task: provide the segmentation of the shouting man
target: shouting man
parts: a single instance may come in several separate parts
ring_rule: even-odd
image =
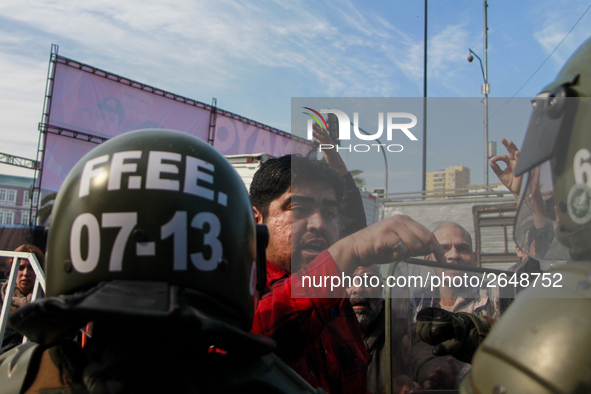
[[[433,253],[443,262],[443,251],[430,231],[408,217],[397,215],[339,240],[338,222],[344,189],[341,176],[325,163],[295,155],[267,161],[255,175],[250,190],[256,221],[267,225],[270,237],[267,253],[267,283],[269,290],[259,303],[255,315],[252,332],[273,338],[277,343],[277,354],[307,381],[332,393],[365,392],[368,356],[355,315],[343,284],[334,288],[302,286],[302,276],[332,277],[351,276],[359,265],[383,264],[406,257]]]

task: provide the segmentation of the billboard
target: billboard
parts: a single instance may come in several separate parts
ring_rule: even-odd
[[[42,129],[47,135],[43,160],[41,183],[41,188],[57,191],[73,165],[98,143],[129,131],[147,128],[158,128],[182,131],[206,141],[213,135],[213,146],[224,155],[266,153],[276,157],[291,153],[307,154],[314,147],[310,142],[273,128],[224,110],[133,81],[60,56],[56,56],[48,120],[48,125],[42,125]],[[210,127],[211,113],[215,110],[215,127]]]

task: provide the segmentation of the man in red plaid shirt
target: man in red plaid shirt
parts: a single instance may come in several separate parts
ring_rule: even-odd
[[[369,359],[354,312],[348,300],[345,286],[304,286],[303,276],[317,279],[350,276],[359,265],[381,264],[406,257],[433,253],[443,262],[443,251],[431,233],[421,225],[406,216],[397,215],[339,240],[339,212],[344,190],[341,176],[325,163],[294,155],[270,160],[255,174],[250,190],[257,223],[265,223],[269,229],[270,239],[267,249],[267,285],[270,291],[260,300],[255,314],[252,332],[273,338],[277,343],[276,353],[313,386],[334,393],[361,393],[366,391],[366,370]]]

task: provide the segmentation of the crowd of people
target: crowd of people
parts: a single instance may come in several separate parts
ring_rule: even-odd
[[[486,285],[425,287],[413,290],[406,298],[392,300],[388,316],[380,266],[416,256],[435,263],[435,275],[461,276],[461,268],[478,266],[470,233],[457,223],[447,221],[430,230],[406,215],[395,215],[367,227],[360,193],[337,150],[322,149],[325,160],[292,155],[267,160],[255,174],[248,195],[230,164],[212,147],[184,133],[156,130],[143,130],[124,134],[98,146],[76,165],[57,196],[48,243],[47,270],[47,298],[30,303],[34,278],[28,261],[21,259],[10,308],[12,330],[33,340],[22,345],[10,344],[0,356],[0,371],[17,366],[20,374],[0,375],[0,384],[22,393],[49,390],[72,393],[177,392],[277,392],[382,393],[389,387],[394,391],[461,388],[466,394],[494,384],[485,379],[487,356],[492,366],[504,362],[496,360],[492,348],[503,346],[503,332],[495,327],[512,327],[504,309],[518,316],[526,301],[505,302]],[[590,216],[580,202],[591,193],[586,167],[590,158],[588,134],[562,130],[574,122],[561,122],[553,145],[537,128],[542,121],[576,113],[560,108],[545,116],[535,106],[522,154],[512,141],[502,140],[509,154],[492,157],[490,167],[520,202],[516,237],[525,241],[516,250],[523,260],[510,269],[517,274],[541,272],[537,256],[548,256],[557,240],[569,247],[574,258],[589,261],[589,250],[584,241]],[[567,80],[558,77],[545,108],[551,107],[561,98],[573,96],[585,74]],[[540,164],[551,159],[553,180],[560,189],[552,195],[542,188]],[[346,277],[364,279],[334,286],[305,286],[304,278]],[[333,144],[326,130],[314,127],[316,144]],[[573,58],[575,62],[591,57],[591,40]],[[591,387],[586,376],[573,376],[580,393]],[[24,244],[22,250],[34,253],[43,267],[45,258],[41,250]],[[574,171],[575,182],[559,178]],[[497,383],[493,392],[512,392]],[[552,308],[562,314],[564,304],[558,302]],[[104,175],[109,179],[109,187],[97,180]],[[583,309],[588,306],[588,299],[579,302]],[[521,175],[530,171],[526,182]]]
[[[407,216],[400,215],[385,221],[378,226],[367,228],[361,197],[350,173],[336,150],[323,149],[326,162],[295,155],[289,155],[267,161],[255,175],[250,188],[250,197],[256,223],[265,224],[269,232],[269,242],[266,248],[266,285],[255,312],[251,332],[271,338],[278,344],[274,352],[313,387],[320,387],[329,392],[380,392],[385,389],[388,363],[385,358],[392,355],[394,392],[415,389],[455,388],[470,365],[450,357],[433,355],[433,347],[417,339],[413,327],[397,328],[397,341],[391,354],[385,351],[385,304],[382,286],[356,286],[337,289],[337,293],[329,294],[328,288],[310,289],[300,297],[292,297],[293,287],[303,275],[336,276],[343,272],[353,278],[368,275],[383,283],[378,263],[389,263],[393,257],[422,256],[426,259],[443,263],[473,266],[477,264],[470,234],[457,223],[445,222],[431,232]],[[443,286],[430,293],[427,288],[417,290],[399,312],[414,317],[421,310],[428,307],[438,307],[453,313],[465,312],[497,319],[500,315],[499,298],[492,297],[478,288],[472,288],[470,294],[458,294],[458,288]],[[27,260],[22,260],[10,313],[29,302],[34,276]],[[34,252],[43,265],[45,260],[42,252],[33,246],[23,246],[16,250]],[[330,138],[326,132],[315,127],[317,142],[328,143]],[[7,351],[17,344],[12,336]],[[511,143],[506,142],[509,152],[514,155]],[[406,338],[408,347],[404,349],[402,337]],[[503,155],[492,160],[506,160]],[[506,162],[509,170],[514,163]]]

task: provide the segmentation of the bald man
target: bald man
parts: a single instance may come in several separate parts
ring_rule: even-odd
[[[424,288],[414,294],[416,308],[416,312],[426,307],[438,307],[454,313],[461,312],[466,312],[481,316],[488,316],[496,320],[500,315],[499,298],[492,298],[486,288],[481,289],[477,287],[465,286],[449,286],[447,279],[444,284],[432,292],[430,288]],[[436,238],[443,248],[445,253],[446,262],[451,265],[456,264],[478,266],[476,255],[473,250],[472,239],[468,231],[455,222],[445,222],[432,231]],[[450,266],[450,269],[435,268],[436,274],[440,277],[444,275],[449,277],[462,276],[467,272],[454,270]],[[425,259],[434,260],[433,255],[428,255]],[[469,278],[471,274],[467,273]]]
[[[492,293],[496,288],[461,286],[448,286],[447,282],[442,286],[435,288],[432,292],[430,287],[426,287],[417,291],[413,294],[415,308],[414,315],[424,308],[431,307],[441,308],[453,313],[466,312],[476,315],[496,319],[500,316],[503,305],[497,293]],[[433,347],[419,341],[413,343],[413,361],[415,374],[413,378],[425,389],[456,389],[458,383],[469,370],[471,365],[460,362],[452,357],[437,357],[432,354]],[[472,239],[467,230],[455,222],[444,222],[433,231],[434,236],[444,249],[446,262],[452,266],[456,264],[478,266],[476,255],[473,250]],[[468,272],[455,270],[451,267],[447,269],[435,268],[436,274],[440,277],[444,275],[449,277],[464,276],[465,272],[469,279],[473,274]],[[429,255],[425,259],[434,260],[433,256]]]

